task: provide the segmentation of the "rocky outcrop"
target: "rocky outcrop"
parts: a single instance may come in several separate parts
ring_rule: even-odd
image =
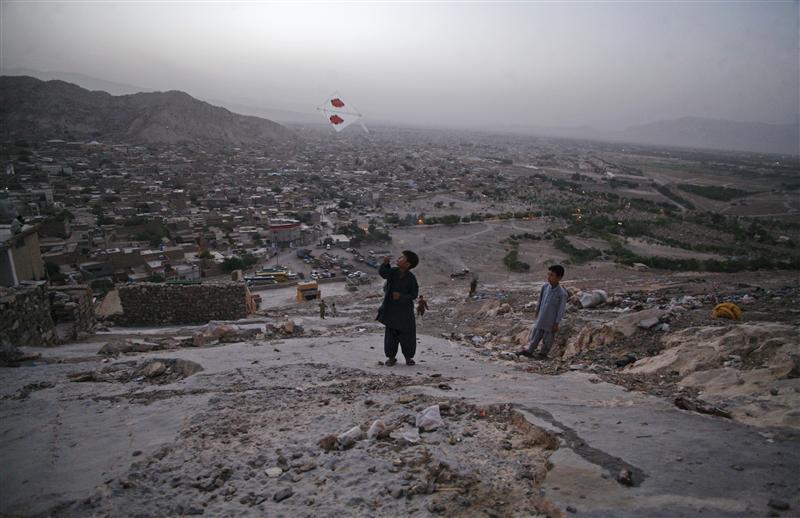
[[[640,329],[653,327],[668,313],[658,307],[646,310],[624,314],[606,323],[598,325],[588,325],[581,329],[579,333],[567,343],[563,356],[567,358],[573,357],[581,352],[606,347],[618,340],[632,336]]]
[[[800,427],[800,333],[799,326],[765,322],[687,328],[677,332],[665,339],[666,350],[656,356],[642,359],[627,368],[625,372],[636,374],[654,374],[677,373],[682,377],[678,386],[699,392],[701,401],[725,408],[735,419],[759,426],[787,426]]]
[[[776,377],[787,377],[793,370],[792,355],[800,355],[800,329],[792,325],[760,322],[728,326],[691,327],[674,333],[664,339],[665,351],[658,355],[640,360],[627,368],[626,372],[647,374],[675,371],[684,376],[694,372],[722,367],[740,367],[745,363],[772,368]]]

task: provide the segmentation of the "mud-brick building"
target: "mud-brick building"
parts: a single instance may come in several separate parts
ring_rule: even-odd
[[[0,286],[6,287],[15,286],[24,281],[45,280],[44,264],[42,260],[38,235],[38,226],[26,225],[17,230],[13,225],[0,225]]]

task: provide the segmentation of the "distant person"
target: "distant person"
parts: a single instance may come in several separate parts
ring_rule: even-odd
[[[535,316],[536,320],[528,336],[526,347],[517,353],[527,357],[534,357],[534,352],[541,341],[543,343],[541,351],[537,356],[541,359],[546,358],[551,348],[555,334],[559,328],[559,324],[565,313],[568,294],[559,284],[565,273],[564,268],[558,264],[548,267],[547,282],[541,288]]]
[[[319,306],[319,311],[320,317],[321,319],[325,319],[326,312],[327,306],[324,300],[320,299]]]
[[[469,297],[473,297],[475,293],[477,288],[478,281],[476,277],[473,277],[470,283],[469,292]]]
[[[417,304],[417,316],[421,318],[425,315],[424,314],[428,308],[428,304],[427,300],[424,299],[423,295],[420,295]]]
[[[396,259],[396,267],[390,267],[390,256],[385,256],[378,271],[380,276],[387,280],[384,287],[385,293],[384,298],[378,312],[377,320],[385,325],[384,350],[387,359],[385,365],[392,366],[397,363],[396,357],[399,343],[407,365],[415,365],[414,357],[416,349],[416,325],[414,313],[414,301],[418,295],[418,284],[414,274],[409,271],[419,264],[419,258],[414,252],[406,250]]]
[[[331,305],[331,315],[332,317],[336,317],[337,315],[337,311],[335,302],[332,302]]]

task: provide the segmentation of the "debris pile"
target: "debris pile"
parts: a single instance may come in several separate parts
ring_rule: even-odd
[[[138,363],[134,361],[119,362],[90,371],[77,372],[68,375],[68,379],[73,382],[106,382],[115,383],[144,382],[158,385],[171,383],[183,379],[203,370],[203,366],[188,360],[178,359],[159,358]]]
[[[194,333],[193,338],[193,342],[194,346],[199,347],[214,345],[220,343],[233,343],[264,338],[264,333],[261,329],[255,328],[248,328],[244,329],[237,325],[225,323],[210,322],[204,329]]]
[[[383,516],[444,514],[512,516],[521,508],[541,516],[560,516],[559,510],[537,491],[548,470],[548,458],[560,443],[557,437],[533,425],[508,405],[478,407],[459,401],[407,393],[403,386],[419,384],[419,380],[390,374],[381,376],[358,370],[311,363],[274,368],[256,367],[243,378],[223,373],[206,377],[204,381],[220,388],[202,412],[193,415],[173,442],[133,462],[128,472],[111,480],[91,498],[81,498],[61,511],[89,514],[102,510],[115,515],[135,507],[140,513],[176,515],[218,511],[228,514],[303,515],[370,515]],[[422,422],[423,416],[436,420],[437,409],[441,426]],[[154,499],[152,495],[166,490],[170,497]],[[302,380],[306,387],[301,391],[290,384]],[[431,430],[420,435],[417,420],[427,429]]]
[[[302,326],[298,325],[292,320],[287,320],[279,324],[266,324],[265,335],[267,337],[278,337],[282,338],[302,336],[304,333]]]
[[[115,339],[108,342],[99,349],[98,355],[115,357],[121,354],[130,354],[161,350],[167,350],[193,346],[194,342],[192,336],[169,336],[167,337],[150,337],[146,339]]]

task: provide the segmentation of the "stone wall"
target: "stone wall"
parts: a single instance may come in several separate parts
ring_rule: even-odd
[[[90,287],[86,285],[75,285],[71,286],[51,286],[50,291],[54,293],[50,295],[51,307],[51,315],[59,330],[62,325],[68,324],[69,330],[65,338],[77,339],[80,333],[93,332],[96,321],[93,300],[93,293]]]
[[[176,285],[153,283],[141,283],[122,286],[118,289],[123,311],[122,315],[115,320],[122,325],[200,324],[213,320],[235,320],[248,316],[247,300],[248,290],[244,283],[227,282],[192,285]]]
[[[10,288],[0,288],[0,354],[7,355],[14,351],[16,347],[52,345],[57,341],[53,321],[51,317],[47,291],[44,282],[29,282]]]

